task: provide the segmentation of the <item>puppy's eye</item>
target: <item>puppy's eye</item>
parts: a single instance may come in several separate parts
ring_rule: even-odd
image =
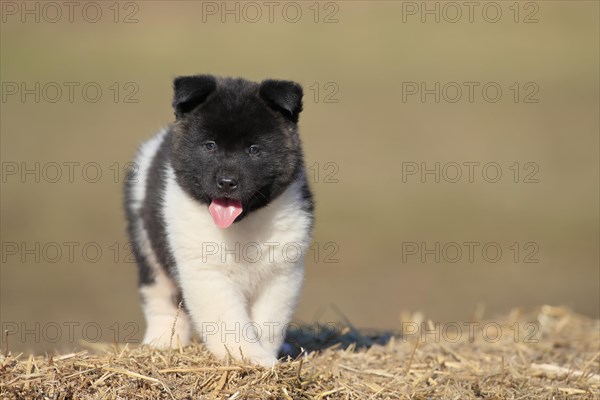
[[[248,153],[252,155],[256,155],[260,153],[260,149],[259,146],[255,145],[251,145],[248,149]]]
[[[205,150],[209,151],[213,151],[215,150],[217,146],[215,142],[213,141],[209,141],[205,143],[204,142],[203,146]]]

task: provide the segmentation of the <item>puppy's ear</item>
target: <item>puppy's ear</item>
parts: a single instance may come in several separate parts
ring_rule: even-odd
[[[204,102],[211,93],[216,90],[216,78],[210,75],[196,75],[194,76],[189,76],[177,77],[174,81],[174,92],[173,107],[175,111],[176,118],[181,118],[186,114]]]
[[[302,109],[302,101],[303,91],[300,85],[292,81],[272,80],[266,80],[261,83],[259,91],[260,97],[268,103],[270,107],[280,112],[290,120],[295,123],[298,121],[298,117]]]

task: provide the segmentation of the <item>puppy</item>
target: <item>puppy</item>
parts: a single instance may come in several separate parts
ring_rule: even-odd
[[[188,344],[195,329],[212,354],[220,358],[230,356],[266,366],[274,364],[299,295],[303,278],[303,260],[311,240],[313,220],[313,200],[307,181],[297,121],[302,108],[302,87],[291,81],[267,80],[259,83],[238,79],[199,75],[176,78],[174,82],[174,123],[143,144],[135,160],[136,169],[128,177],[125,190],[125,203],[129,235],[138,265],[140,294],[147,327],[143,342],[158,347],[174,347]]]

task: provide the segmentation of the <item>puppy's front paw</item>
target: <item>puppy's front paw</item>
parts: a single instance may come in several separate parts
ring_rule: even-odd
[[[170,348],[177,349],[180,343],[183,348],[190,343],[192,334],[191,325],[187,313],[181,312],[179,316],[173,315],[152,315],[147,318],[147,328],[142,343],[148,345],[161,349],[166,349]]]
[[[167,349],[177,349],[181,343],[182,348],[188,345],[190,341],[188,337],[182,338],[178,335],[172,337],[170,332],[157,336],[150,335],[146,334],[144,338],[142,343],[162,350]]]
[[[175,331],[162,329],[155,329],[149,328],[146,332],[142,343],[160,349],[170,349],[168,348],[177,349],[181,343],[182,348],[186,346],[191,342],[191,336],[189,331],[185,329],[180,329]]]
[[[253,364],[257,364],[266,368],[270,368],[277,364],[277,359],[274,354],[272,354],[260,346],[256,345],[251,347],[247,346],[245,348],[241,348],[236,357],[237,358],[241,355],[243,359]]]
[[[266,368],[271,368],[275,365],[276,365],[278,361],[275,357],[268,355],[260,355],[262,356],[252,357],[248,357],[247,360],[254,364],[256,364],[262,366]]]

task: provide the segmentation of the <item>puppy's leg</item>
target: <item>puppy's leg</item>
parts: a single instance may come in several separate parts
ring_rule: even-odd
[[[153,283],[147,284],[140,286],[140,292],[142,299],[142,304],[143,310],[147,324],[146,332],[143,341],[144,344],[148,344],[160,348],[177,348],[180,343],[183,347],[189,344],[191,337],[191,326],[188,314],[185,310],[179,308],[177,303],[178,295],[178,291],[171,279],[167,277],[164,273],[161,272],[156,275]]]
[[[266,282],[264,287],[261,288],[251,308],[251,315],[252,319],[260,328],[259,334],[262,346],[274,357],[276,357],[285,337],[285,330],[290,321],[299,296],[303,277],[303,264],[299,263],[279,273]]]
[[[219,358],[226,358],[229,353],[238,360],[242,357],[254,363],[268,367],[272,366],[276,360],[272,352],[264,350],[256,333],[255,325],[251,323],[247,309],[247,300],[241,290],[221,271],[204,267],[196,268],[180,268],[181,287],[193,322],[208,349]]]

